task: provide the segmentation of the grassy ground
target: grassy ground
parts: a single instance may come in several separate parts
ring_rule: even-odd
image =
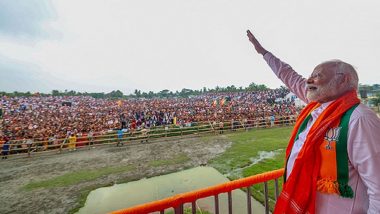
[[[198,209],[196,212],[196,214],[211,214],[210,212]],[[192,214],[192,212],[191,208],[184,208],[184,209],[183,213],[186,214]],[[170,212],[164,212],[167,214],[173,214],[176,212],[172,211],[168,211]]]
[[[83,158],[84,152],[80,153],[70,154],[74,159],[66,164],[75,163],[76,168],[71,169],[67,169],[65,174],[47,179],[33,179],[21,188],[25,194],[30,194],[41,189],[50,189],[55,190],[57,187],[65,189],[75,185],[86,184],[84,189],[78,189],[79,198],[75,199],[80,201],[70,213],[76,212],[84,203],[89,192],[99,187],[111,184],[107,176],[125,174],[118,179],[118,183],[122,183],[123,178],[127,182],[134,179],[138,179],[138,175],[133,175],[133,178],[125,177],[126,172],[132,172],[137,171],[141,172],[152,171],[156,168],[171,167],[167,173],[175,171],[177,166],[183,166],[192,167],[208,161],[208,164],[224,174],[228,174],[237,169],[242,169],[240,175],[244,177],[284,167],[284,154],[288,139],[291,131],[291,127],[281,127],[283,128],[261,129],[254,129],[249,131],[225,132],[225,135],[211,135],[202,137],[199,139],[191,141],[191,147],[187,141],[180,143],[176,142],[175,144],[166,142],[147,144],[143,146],[134,146],[133,149],[126,149],[121,152],[103,152],[113,149],[105,148],[104,151],[98,150],[89,150],[88,153],[92,152],[87,161],[92,162],[92,158],[96,158],[96,163],[101,163],[114,157],[116,161],[110,166],[106,167],[102,165],[96,169],[86,167],[86,165],[77,166]],[[260,151],[277,151],[273,159],[265,159],[252,166],[252,158],[257,157]],[[210,154],[215,145],[222,145],[219,138],[223,138],[225,142],[232,142],[231,146],[225,151],[217,156]],[[261,201],[263,188],[263,185],[255,185],[252,190],[254,197]],[[138,170],[134,166],[139,165],[134,160],[140,163],[141,156],[146,159],[142,166],[147,170]],[[51,164],[55,166],[57,161],[62,162],[60,155],[55,158],[51,158]],[[123,164],[116,164],[127,158],[130,160],[127,165]],[[269,188],[273,192],[273,184],[269,184]],[[238,178],[230,176],[231,180]],[[143,174],[143,177],[152,176]],[[191,157],[197,157],[194,161]],[[51,166],[46,166],[43,168],[50,168]],[[38,205],[38,201],[33,203]],[[197,212],[204,213],[202,210]],[[59,195],[55,197],[63,197]],[[36,158],[35,161],[40,160]]]
[[[284,166],[285,151],[292,128],[293,127],[283,127],[279,128],[253,130],[246,132],[240,132],[229,134],[227,135],[233,143],[231,147],[226,152],[214,159],[210,161],[210,165],[217,169],[221,173],[226,174],[239,168],[243,168],[242,173],[243,177],[247,177],[253,175],[281,168]],[[276,154],[273,159],[265,159],[250,167],[251,162],[250,158],[257,156],[260,151],[276,151]],[[253,185],[253,194],[256,199],[262,202],[263,200],[263,185]],[[271,198],[270,203],[272,209],[274,205],[274,182],[269,182],[269,193]],[[282,179],[279,179],[279,186],[282,186]],[[235,177],[230,177],[230,179],[238,179]]]
[[[50,188],[70,186],[71,185],[86,181],[94,180],[102,176],[110,174],[120,173],[133,170],[135,168],[132,166],[124,166],[120,167],[108,167],[95,170],[85,170],[68,173],[51,179],[34,182],[29,183],[22,188],[23,189],[27,191],[28,191],[39,188]]]
[[[185,154],[179,154],[181,155],[177,155],[170,159],[163,159],[150,161],[148,164],[149,166],[154,167],[164,166],[172,164],[181,164],[186,162],[190,160],[190,158]]]

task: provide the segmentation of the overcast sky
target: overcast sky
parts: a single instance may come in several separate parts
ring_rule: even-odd
[[[155,92],[165,89],[175,91],[184,88],[197,89],[231,85],[247,87],[250,83],[265,84],[272,88],[278,87],[282,84],[274,75],[261,57],[257,55],[246,37],[246,30],[250,29],[267,49],[289,64],[302,75],[308,76],[318,63],[331,59],[340,59],[354,65],[358,70],[360,83],[369,84],[380,83],[380,75],[378,63],[380,59],[380,3],[375,0],[318,0],[290,0],[286,1],[262,0],[94,0],[0,0],[0,91],[13,91],[50,92],[54,89],[94,92],[108,92],[119,89],[128,95],[136,89]]]

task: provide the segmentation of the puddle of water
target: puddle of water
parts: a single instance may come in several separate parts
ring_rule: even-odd
[[[251,167],[256,164],[266,159],[273,159],[282,149],[277,149],[279,150],[271,151],[259,151],[258,153],[258,157],[256,157],[250,158],[250,162],[252,163],[247,166],[240,168],[235,169],[224,176],[236,179],[234,178],[243,178],[243,170],[247,168]]]
[[[83,208],[78,211],[79,214],[84,213],[104,213],[133,206],[168,197],[176,194],[190,191],[222,183],[228,182],[228,179],[212,167],[197,167],[192,169],[166,175],[149,178],[123,184],[117,184],[113,186],[96,189],[90,193]],[[232,193],[233,209],[233,213],[247,213],[247,205],[246,193],[241,190],[234,190]],[[197,206],[203,210],[207,210],[213,213],[214,209],[214,197],[197,200]],[[227,194],[221,194],[219,197],[219,205],[220,213],[228,213],[228,201]],[[252,213],[264,213],[264,207],[255,200],[251,199],[252,203]]]

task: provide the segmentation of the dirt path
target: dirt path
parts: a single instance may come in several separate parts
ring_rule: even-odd
[[[66,152],[62,154],[54,154],[47,156],[37,156],[29,158],[13,159],[4,160],[0,161],[0,202],[1,204],[0,213],[67,213],[71,210],[79,206],[80,195],[89,190],[100,186],[104,186],[168,173],[205,164],[212,158],[219,154],[224,152],[231,144],[226,136],[221,136],[202,138],[185,139],[178,141],[163,141],[154,143],[130,145],[122,147],[109,146],[90,150],[86,149],[72,152]],[[125,172],[105,175],[94,180],[86,181],[65,187],[43,188],[27,191],[20,188],[31,182],[47,180],[65,174],[78,171],[98,169],[108,167],[119,167],[121,166],[133,166],[133,170]],[[160,165],[155,167],[151,163],[158,160],[169,160],[178,155],[185,155],[188,157],[187,161],[177,164]]]

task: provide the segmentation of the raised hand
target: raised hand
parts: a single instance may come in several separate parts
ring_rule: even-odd
[[[247,30],[247,35],[250,41],[254,46],[256,50],[258,53],[263,55],[268,52],[267,50],[262,47],[262,46],[255,37],[250,31],[251,30]]]

